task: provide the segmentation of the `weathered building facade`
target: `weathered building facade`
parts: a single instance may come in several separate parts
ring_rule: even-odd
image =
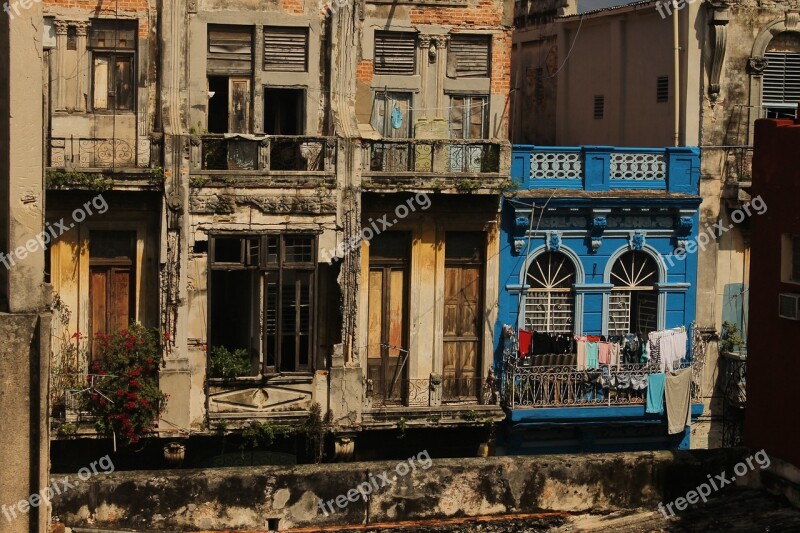
[[[507,1],[452,0],[390,5],[377,1],[347,3],[198,1],[158,3],[104,1],[99,5],[46,1],[48,220],[57,222],[101,192],[107,206],[81,221],[49,250],[48,273],[66,318],[53,327],[56,339],[69,339],[78,330],[88,339],[76,368],[68,368],[53,355],[63,375],[56,378],[55,399],[85,379],[94,336],[119,330],[133,320],[160,329],[165,349],[159,384],[169,398],[158,429],[162,437],[179,437],[263,421],[292,425],[306,419],[314,403],[330,414],[340,453],[349,453],[359,432],[370,429],[440,425],[479,427],[484,420],[503,418],[486,376],[491,367],[498,269],[499,193],[506,186],[511,153],[508,141],[511,7]],[[249,368],[234,375],[214,373],[214,357],[245,357]]]
[[[746,333],[749,268],[748,219],[733,221],[732,215],[749,197],[742,187],[749,185],[753,124],[757,117],[791,115],[798,93],[792,67],[798,56],[796,5],[788,1],[757,5],[748,2],[686,3],[679,11],[655,2],[642,2],[578,14],[574,3],[537,4],[523,1],[515,13],[513,86],[515,90],[512,138],[515,143],[568,145],[591,144],[618,146],[700,146],[701,154],[699,228],[721,226],[710,243],[698,249],[697,309],[698,325],[708,332],[721,331],[725,321]],[[703,385],[706,410],[694,433],[696,446],[720,446],[723,442],[722,378],[715,341],[710,343]]]

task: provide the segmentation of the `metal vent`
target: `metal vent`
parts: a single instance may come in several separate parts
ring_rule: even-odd
[[[285,27],[264,27],[264,71],[282,71],[303,72],[307,71],[308,41],[308,28],[302,27],[289,28]]]
[[[405,75],[413,75],[415,71],[416,41],[416,34],[407,32],[393,32],[377,31],[375,35],[374,68],[374,74]]]
[[[456,78],[473,77],[489,77],[490,53],[490,35],[452,35],[450,41],[448,56],[448,76]]]
[[[604,115],[604,95],[594,95],[594,119],[603,119]]]
[[[657,78],[656,95],[656,99],[657,103],[664,103],[668,102],[669,96],[669,78],[666,76],[661,76]]]

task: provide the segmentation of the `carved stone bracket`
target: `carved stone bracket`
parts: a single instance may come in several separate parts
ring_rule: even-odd
[[[727,25],[730,19],[730,13],[728,4],[723,2],[713,2],[709,4],[712,10],[712,16],[708,24],[712,26],[713,44],[710,70],[708,95],[712,105],[716,102],[720,92],[720,84],[719,82],[727,44]]]
[[[748,60],[747,69],[749,74],[756,76],[761,76],[768,65],[768,59],[765,57],[749,57]]]

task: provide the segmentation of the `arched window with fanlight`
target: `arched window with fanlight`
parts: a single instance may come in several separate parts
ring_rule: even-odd
[[[648,253],[641,251],[629,251],[622,254],[614,263],[611,270],[610,280],[613,286],[609,300],[608,327],[608,335],[623,335],[630,332],[645,335],[650,332],[657,330],[658,318],[658,292],[655,285],[659,280],[658,266],[655,259]]]
[[[576,280],[576,270],[573,261],[563,253],[557,252],[546,252],[539,255],[532,261],[527,270],[525,283],[528,287],[525,295],[524,316],[525,328],[530,330],[557,333],[569,333],[573,331],[574,325],[575,297],[572,287]]]

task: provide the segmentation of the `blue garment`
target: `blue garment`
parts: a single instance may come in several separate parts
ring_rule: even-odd
[[[599,368],[599,344],[596,342],[586,342],[586,369],[594,369]]]
[[[403,116],[402,112],[399,108],[395,106],[391,114],[391,124],[394,129],[398,129],[402,127],[403,123]]]
[[[660,414],[664,414],[665,382],[666,375],[663,373],[656,373],[648,375],[648,381],[646,403],[646,413]]]

